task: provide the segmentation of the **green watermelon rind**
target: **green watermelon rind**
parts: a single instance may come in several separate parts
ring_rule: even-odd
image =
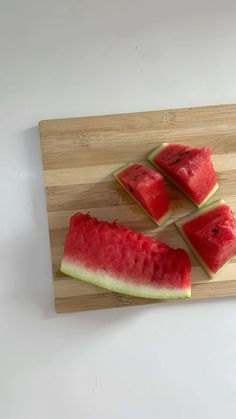
[[[73,278],[78,279],[93,285],[107,289],[113,292],[124,294],[136,297],[139,297],[151,299],[183,299],[191,297],[191,288],[172,288],[174,289],[155,287],[131,283],[128,279],[120,279],[98,270],[94,271],[85,267],[82,265],[63,260],[61,264],[61,272]]]
[[[188,194],[184,189],[180,187],[178,183],[173,180],[164,170],[160,168],[156,162],[154,161],[154,157],[156,157],[166,146],[170,144],[171,143],[160,143],[159,145],[150,151],[146,158],[149,161],[166,177],[192,201],[198,208],[202,208],[209,200],[215,193],[218,189],[220,184],[216,183],[215,185],[204,199],[200,204],[197,204]]]
[[[184,240],[207,274],[210,279],[214,278],[225,266],[225,265],[229,263],[232,258],[228,261],[216,272],[212,272],[206,264],[198,252],[194,247],[186,235],[182,227],[185,223],[213,209],[218,207],[220,205],[225,204],[225,202],[222,198],[206,206],[200,210],[197,210],[188,215],[181,218],[174,222],[174,224],[177,230],[180,234]]]
[[[118,174],[128,167],[134,164],[135,163],[131,162],[121,167],[117,170],[112,173],[113,176],[125,190],[140,207],[146,214],[156,225],[160,227],[166,223],[170,218],[172,214],[171,210],[169,209],[165,214],[165,215],[158,220],[154,219],[151,215],[142,205],[130,192],[120,180],[118,177]]]

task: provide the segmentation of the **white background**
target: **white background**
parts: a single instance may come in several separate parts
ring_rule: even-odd
[[[37,124],[39,120],[60,117],[101,114],[236,102],[236,3],[232,0],[182,0],[176,1],[142,0],[0,0],[0,228],[1,285],[0,290],[0,419],[158,419],[211,419],[234,418],[236,409],[236,299],[169,304],[58,315],[54,313],[46,212]]]

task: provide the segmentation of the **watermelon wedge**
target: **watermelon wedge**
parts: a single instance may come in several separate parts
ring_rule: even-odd
[[[222,269],[227,262],[236,254],[236,220],[230,207],[221,199],[189,215],[178,220],[175,225],[180,233],[195,255],[210,278],[212,278],[218,271]]]
[[[139,163],[131,163],[125,166],[124,166],[112,174],[116,179],[156,224],[160,226],[168,220],[171,214],[169,207],[169,198],[165,188],[163,176],[151,169]]]
[[[99,221],[87,214],[76,213],[71,219],[69,230],[65,241],[64,254],[61,265],[61,271],[67,275],[98,286],[106,288],[112,291],[140,297],[159,299],[187,298],[191,296],[190,267],[190,261],[186,252],[182,249],[174,249],[150,236],[146,236],[114,222]]]
[[[199,207],[203,206],[218,189],[218,185],[215,171],[211,159],[211,149],[208,147],[195,148],[180,144],[176,144],[162,143],[148,154],[147,159],[153,163],[165,176],[179,188]]]

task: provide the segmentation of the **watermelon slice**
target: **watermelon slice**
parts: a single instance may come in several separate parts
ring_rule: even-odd
[[[218,189],[218,185],[215,171],[211,159],[211,149],[208,147],[195,148],[180,144],[176,144],[162,143],[150,153],[147,157],[154,165],[178,187],[199,207],[203,206]]]
[[[114,222],[99,221],[87,214],[76,213],[71,219],[69,231],[66,238],[64,249],[64,254],[61,265],[61,271],[67,275],[110,290],[116,292],[141,297],[161,299],[186,298],[191,296],[190,263],[187,253],[182,249],[174,249],[150,236],[146,236]]]
[[[163,176],[151,169],[141,164],[135,163],[130,163],[112,174],[130,195],[150,217],[156,224],[160,226],[168,220],[171,214],[169,207],[169,198],[165,189]]]
[[[236,253],[236,220],[230,208],[223,199],[221,199],[175,222],[175,224],[180,233],[195,255],[207,273],[209,277],[213,277],[215,273],[219,271]]]

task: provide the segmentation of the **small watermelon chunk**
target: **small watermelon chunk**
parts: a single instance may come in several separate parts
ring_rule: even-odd
[[[165,188],[163,176],[151,169],[141,164],[135,163],[130,163],[112,174],[118,181],[135,200],[145,211],[158,226],[162,225],[168,220],[171,214],[169,207],[169,198]]]
[[[175,222],[175,224],[180,233],[206,271],[209,277],[212,277],[236,254],[236,220],[230,207],[221,199]]]
[[[151,161],[154,165],[178,187],[199,207],[205,204],[218,188],[218,185],[215,171],[211,159],[211,149],[208,147],[195,148],[181,144],[176,144],[162,143],[147,156],[147,159]]]
[[[61,271],[67,275],[98,286],[117,292],[135,296],[157,299],[186,298],[191,296],[190,263],[188,255],[183,249],[173,249],[164,243],[142,233],[136,232],[115,222],[111,223],[104,221],[99,221],[87,214],[76,213],[71,219],[69,230],[65,241],[64,254],[61,265]]]

